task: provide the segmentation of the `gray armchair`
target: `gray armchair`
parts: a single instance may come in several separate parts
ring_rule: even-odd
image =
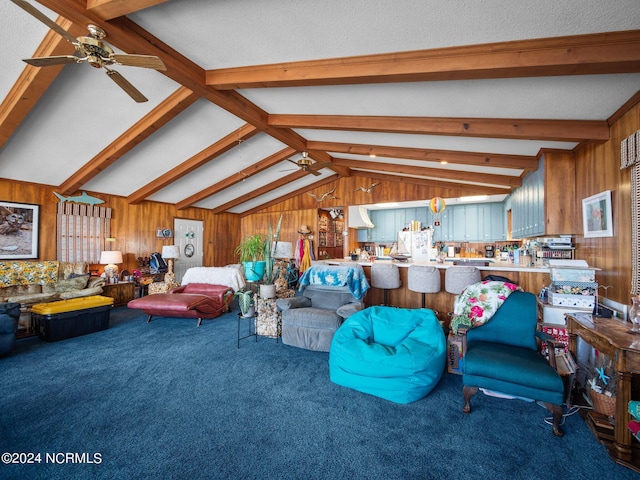
[[[309,285],[301,289],[295,297],[279,299],[275,302],[278,308],[282,313],[282,340],[284,344],[312,350],[328,352],[335,332],[347,317],[365,307],[363,302],[359,301],[352,295],[347,286],[329,286]]]

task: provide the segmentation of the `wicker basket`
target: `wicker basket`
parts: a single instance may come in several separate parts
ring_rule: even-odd
[[[593,406],[594,411],[608,416],[615,417],[616,397],[614,396],[608,396],[591,390],[590,395]]]

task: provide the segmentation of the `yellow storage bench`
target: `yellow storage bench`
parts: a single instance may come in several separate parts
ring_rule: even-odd
[[[90,296],[45,303],[37,304],[32,307],[32,319],[42,339],[48,341],[56,341],[96,332],[107,329],[109,325],[110,310],[113,306],[113,298],[102,296]]]

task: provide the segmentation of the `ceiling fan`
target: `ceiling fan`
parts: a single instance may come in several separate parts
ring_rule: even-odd
[[[301,152],[302,156],[303,157],[296,161],[289,159],[286,160],[298,166],[302,170],[310,173],[316,176],[322,175],[316,170],[324,168],[333,164],[331,162],[319,163],[314,163],[308,156],[308,152],[305,151]]]
[[[89,35],[75,38],[52,20],[24,0],[10,0],[14,3],[45,24],[72,44],[76,50],[75,55],[63,55],[23,59],[26,63],[39,67],[59,65],[70,63],[81,63],[85,60],[90,65],[96,68],[104,68],[107,75],[138,103],[145,102],[149,100],[117,71],[107,68],[112,65],[119,65],[166,70],[166,66],[158,56],[115,53],[107,43],[101,40],[106,37],[106,32],[101,28],[95,25],[88,25]]]

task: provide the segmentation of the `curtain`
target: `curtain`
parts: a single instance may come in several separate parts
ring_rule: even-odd
[[[640,225],[640,130],[621,141],[621,169],[631,168],[631,186],[630,197],[631,201],[632,265],[632,283],[630,292],[632,296],[640,294],[640,255],[639,251]]]
[[[57,206],[57,260],[68,262],[85,262],[95,264],[99,263],[101,251],[105,249],[106,238],[110,236],[110,230],[111,208],[72,203],[60,202]]]

